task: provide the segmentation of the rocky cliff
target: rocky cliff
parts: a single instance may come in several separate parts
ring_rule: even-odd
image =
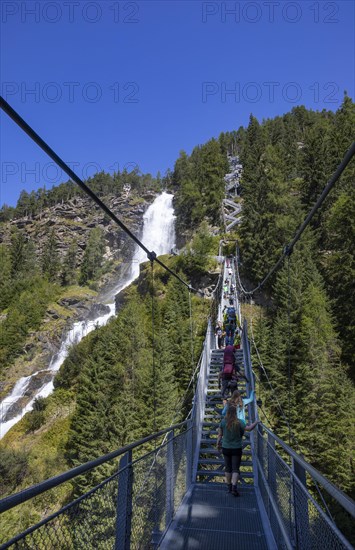
[[[10,229],[14,226],[23,231],[27,239],[32,240],[38,252],[41,252],[49,230],[54,229],[58,242],[59,253],[63,258],[74,238],[78,244],[78,260],[79,266],[85,249],[90,230],[95,227],[99,227],[104,231],[106,242],[106,259],[121,259],[122,250],[126,251],[127,247],[132,249],[131,241],[121,229],[115,225],[89,197],[79,195],[70,200],[43,210],[40,214],[33,217],[22,217],[0,225],[0,242],[8,242],[10,237]],[[142,216],[148,205],[153,201],[155,194],[148,191],[143,197],[125,195],[120,197],[109,196],[103,200],[110,208],[134,233],[139,235],[143,221]]]

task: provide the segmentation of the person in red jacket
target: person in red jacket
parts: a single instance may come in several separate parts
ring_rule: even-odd
[[[220,371],[218,376],[218,380],[219,388],[222,388],[221,392],[223,398],[227,397],[229,385],[233,383],[233,388],[237,390],[237,371],[235,363],[234,346],[230,345],[227,345],[224,350],[223,365]]]

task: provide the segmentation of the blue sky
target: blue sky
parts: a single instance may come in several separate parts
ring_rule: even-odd
[[[109,172],[136,164],[144,172],[158,173],[172,167],[182,148],[191,153],[192,147],[224,132],[247,124],[251,112],[260,119],[287,112],[295,105],[303,104],[310,108],[336,110],[341,103],[344,89],[354,99],[354,3],[350,1],[325,2],[307,1],[228,1],[222,2],[178,1],[35,1],[20,2],[2,0],[1,5],[1,68],[2,95],[19,113],[79,175],[84,178],[101,169]],[[1,203],[14,205],[22,189],[29,191],[44,185],[48,188],[68,179],[5,114],[1,113]]]

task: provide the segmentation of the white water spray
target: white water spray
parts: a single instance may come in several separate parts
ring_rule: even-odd
[[[58,353],[53,356],[48,367],[29,376],[21,378],[16,384],[12,391],[0,404],[0,438],[28,412],[32,410],[35,399],[39,397],[47,397],[53,390],[53,380],[55,375],[68,355],[70,347],[78,342],[98,326],[104,326],[115,313],[115,296],[134,281],[139,276],[139,264],[147,260],[146,254],[137,244],[131,264],[131,268],[128,277],[115,286],[107,299],[109,311],[103,315],[99,315],[92,320],[76,322],[63,340]],[[143,227],[142,242],[150,251],[154,251],[158,255],[169,253],[175,245],[175,231],[174,222],[175,218],[172,203],[173,195],[164,192],[156,198],[154,202],[149,206],[143,217],[144,223]],[[51,380],[45,382],[36,392],[31,399],[21,411],[12,418],[8,418],[10,410],[18,401],[24,397],[32,379],[44,372]]]

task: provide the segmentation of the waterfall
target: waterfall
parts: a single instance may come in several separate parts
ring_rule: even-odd
[[[78,342],[98,326],[104,326],[115,314],[115,296],[134,281],[139,276],[139,264],[147,260],[146,253],[136,244],[128,277],[118,282],[107,297],[107,312],[87,321],[76,322],[71,329],[63,339],[58,353],[53,356],[48,367],[29,376],[21,378],[16,384],[11,392],[0,404],[0,439],[6,434],[8,430],[20,420],[24,414],[32,410],[35,399],[39,397],[46,397],[54,390],[53,380],[69,352],[70,347]],[[141,240],[148,249],[155,252],[157,256],[169,252],[175,245],[175,231],[174,222],[175,218],[172,203],[173,195],[164,192],[156,198],[146,211],[143,217],[143,230]],[[23,408],[20,404],[32,382],[39,379],[43,382],[31,399]]]

